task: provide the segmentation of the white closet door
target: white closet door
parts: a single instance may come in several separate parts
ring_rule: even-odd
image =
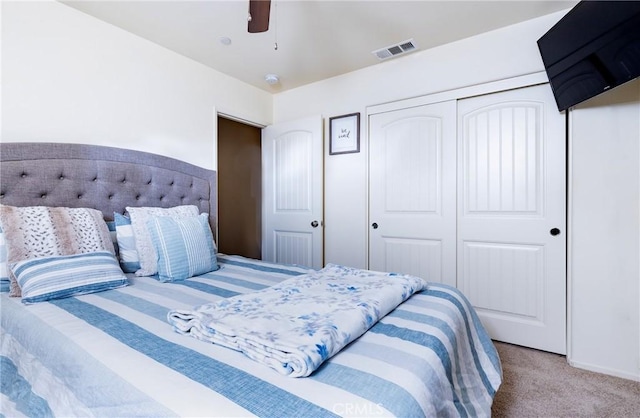
[[[319,269],[323,267],[323,135],[322,117],[318,116],[272,125],[262,131],[263,197],[263,231],[262,256],[264,260],[288,264],[297,264]]]
[[[549,85],[541,85],[465,99],[458,102],[458,166],[458,286],[475,306],[482,321],[494,339],[563,354],[566,350],[566,266],[565,115],[558,112]]]
[[[373,270],[400,272],[419,276],[433,282],[442,282],[455,285],[456,275],[456,175],[455,171],[456,151],[456,101],[449,101],[411,108],[370,115],[370,237],[369,268]]]

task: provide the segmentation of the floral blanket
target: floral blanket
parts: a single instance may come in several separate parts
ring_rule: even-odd
[[[324,269],[289,279],[271,287],[252,293],[232,297],[218,302],[201,305],[193,310],[171,310],[168,314],[168,320],[177,332],[190,335],[198,339],[241,351],[251,359],[267,365],[281,373],[293,377],[307,377],[326,360],[364,333],[379,320],[416,292],[426,289],[427,285],[424,280],[414,276],[375,272],[329,264]]]

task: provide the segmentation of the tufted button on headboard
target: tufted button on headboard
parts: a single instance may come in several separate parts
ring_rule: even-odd
[[[212,230],[215,234],[217,207],[216,172],[171,158],[139,151],[92,145],[52,143],[0,143],[0,203],[15,206],[45,206],[90,207],[102,211],[106,220],[112,220],[114,212],[124,213],[127,206],[142,206],[167,207],[192,204],[198,206],[201,212],[208,212]]]

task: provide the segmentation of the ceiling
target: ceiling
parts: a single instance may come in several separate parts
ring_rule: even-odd
[[[572,7],[578,0],[447,1],[425,0],[355,0],[272,0],[269,31],[250,35],[247,31],[248,0],[166,1],[133,0],[63,1],[65,4],[259,88],[275,93],[370,66],[402,58],[381,61],[371,52],[412,38],[419,51]],[[266,74],[278,74],[280,82],[270,86],[265,80]],[[230,38],[231,44],[227,46],[219,40],[223,37]]]

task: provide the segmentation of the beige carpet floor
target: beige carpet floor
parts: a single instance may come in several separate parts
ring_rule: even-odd
[[[492,411],[493,417],[603,417],[640,418],[640,382],[623,379],[587,371],[569,366],[564,356],[497,342],[496,343],[503,369],[503,382],[495,397]]]

